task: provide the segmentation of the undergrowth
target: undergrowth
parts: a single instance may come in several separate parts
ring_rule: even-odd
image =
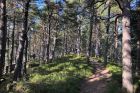
[[[107,65],[107,70],[108,68],[111,73],[112,73],[112,77],[110,78],[112,78],[110,82],[108,84],[107,93],[121,93],[122,81],[122,73],[121,66],[118,65],[113,63],[111,63]]]
[[[59,58],[55,60],[51,63],[45,64],[38,67],[35,67],[28,69],[30,73],[29,80],[26,82],[24,82],[22,81],[16,84],[14,91],[9,91],[12,93],[79,93],[80,91],[81,84],[84,82],[82,82],[87,76],[88,78],[91,74],[92,76],[92,70],[93,72],[92,66],[87,64],[86,62],[86,58],[81,56],[70,55],[62,58]]]

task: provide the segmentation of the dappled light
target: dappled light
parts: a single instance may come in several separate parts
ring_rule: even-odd
[[[0,93],[140,93],[140,0],[0,0]]]

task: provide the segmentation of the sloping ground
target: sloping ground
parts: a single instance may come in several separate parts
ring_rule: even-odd
[[[110,70],[108,70],[104,67],[102,63],[96,62],[95,63],[94,61],[93,66],[95,66],[95,74],[86,79],[84,84],[82,85],[81,89],[81,93],[106,93],[107,89],[108,80],[109,82],[111,78],[111,73],[108,71]]]

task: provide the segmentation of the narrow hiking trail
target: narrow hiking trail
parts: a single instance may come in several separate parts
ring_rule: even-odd
[[[111,73],[108,71],[110,70],[108,70],[104,67],[102,63],[97,62],[93,62],[93,64],[95,71],[94,70],[95,73],[93,75],[86,79],[81,88],[81,93],[106,93],[107,89],[107,85],[108,83],[111,79]]]

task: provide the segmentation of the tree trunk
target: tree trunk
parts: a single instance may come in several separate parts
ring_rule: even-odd
[[[108,17],[107,21],[106,32],[107,36],[105,40],[105,45],[104,58],[104,63],[106,67],[107,63],[108,59],[107,61],[108,57],[107,59],[108,54],[108,50],[109,46],[108,41],[109,34],[110,22],[110,13],[111,7],[109,3],[108,10]]]
[[[6,48],[7,34],[7,21],[6,8],[6,0],[4,0],[2,1],[3,7],[2,20],[2,28],[1,26],[2,32],[2,37],[1,46],[1,50],[0,63],[0,76],[1,78],[4,70],[5,60]]]
[[[12,37],[12,47],[10,57],[10,74],[12,72],[13,68],[12,69],[12,65],[14,58],[14,44],[15,42],[14,41],[15,37],[14,39],[15,31],[15,19],[14,17],[13,24]]]
[[[123,68],[122,73],[122,81],[123,87],[122,85],[123,91],[125,93],[133,93],[133,89],[132,78],[132,66],[131,51],[131,47],[130,42],[131,44],[130,28],[130,11],[127,9],[130,9],[129,6],[126,7],[126,6],[122,9],[124,9],[123,12],[122,27],[123,32],[122,43],[122,54],[123,52],[122,59]],[[128,4],[127,2],[126,4],[127,6]]]
[[[25,59],[23,67],[23,74],[26,75],[27,73],[26,65],[28,60],[28,37],[26,37],[25,52],[25,56],[24,54],[25,58]]]
[[[88,43],[89,41],[88,45],[87,58],[87,62],[89,63],[91,55],[92,48],[91,50],[92,44],[92,37],[93,27],[93,23],[94,17],[93,19],[94,15],[94,6],[92,6],[91,13],[92,11],[90,19],[90,25],[89,38]]]
[[[64,55],[67,55],[68,53],[68,37],[66,36],[68,36],[66,31],[64,31]]]
[[[77,43],[76,47],[77,45],[77,50],[76,48],[77,52],[76,50],[78,57],[80,55],[80,51],[81,51],[80,47],[81,43],[81,29],[79,25],[78,30]]]
[[[137,57],[136,68],[136,72],[137,76],[140,75],[140,36],[138,36],[137,47]]]
[[[99,57],[99,48],[100,44],[99,37],[99,26],[97,16],[95,19],[95,29],[94,27],[95,31],[96,38],[95,41],[96,39],[95,52],[95,56],[98,57]]]
[[[114,40],[115,44],[114,42],[114,60],[117,64],[118,60],[118,16],[115,20],[116,24],[115,23],[116,26],[115,27]]]
[[[140,20],[139,22],[140,18],[139,16],[138,18],[137,21],[138,19],[137,26],[137,34],[138,32],[137,37],[138,40],[137,41],[137,58],[136,67],[136,71],[137,75],[140,75]]]
[[[52,54],[52,58],[53,60],[55,56],[56,44],[57,36],[57,32],[55,32],[55,35],[53,39],[53,47]]]
[[[52,12],[52,10],[50,14],[49,12],[48,25],[48,33],[47,46],[47,62],[49,62],[50,54],[50,46],[51,34],[51,22]]]
[[[25,6],[24,22],[24,30],[22,30],[22,32],[20,36],[18,37],[20,38],[19,41],[19,45],[17,53],[16,64],[15,70],[14,73],[14,78],[12,78],[16,81],[18,81],[16,80],[22,76],[22,74],[21,73],[23,65],[22,60],[23,62],[23,57],[25,45],[25,42],[27,37],[28,23],[28,13],[30,2],[32,0],[28,0]]]
[[[44,64],[46,60],[46,52],[47,54],[46,47],[46,43],[47,39],[46,41],[47,37],[46,39],[45,34],[46,30],[44,22],[42,22],[42,27],[43,35],[43,39],[42,43],[43,41],[41,50],[42,52],[42,60]]]

